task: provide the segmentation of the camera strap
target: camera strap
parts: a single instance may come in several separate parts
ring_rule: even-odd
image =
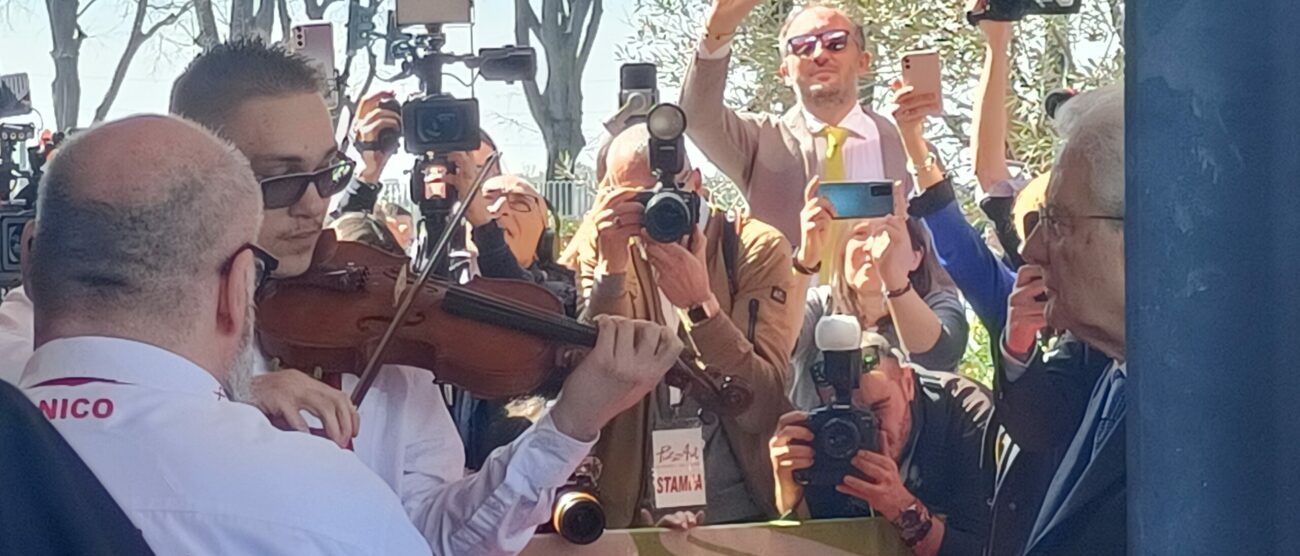
[[[741,222],[741,217],[734,211],[725,211],[726,222],[723,228],[722,235],[724,264],[731,296],[734,298],[738,291],[737,268],[737,260],[739,248],[739,238]]]

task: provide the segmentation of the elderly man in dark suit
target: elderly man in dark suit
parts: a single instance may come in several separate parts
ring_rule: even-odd
[[[1125,433],[1124,419],[1126,407],[1124,249],[1124,98],[1122,86],[1115,85],[1081,95],[1062,108],[1058,123],[1065,143],[1054,169],[1039,224],[1027,239],[1024,252],[1027,265],[1022,268],[1009,304],[1009,325],[1002,342],[1004,373],[998,401],[1004,424],[1017,443],[1064,450],[1029,534],[1024,554],[1123,554],[1126,536]],[[1097,376],[1097,357],[1080,353],[1049,364],[1030,356],[1034,346],[1032,331],[1045,326],[1064,330],[1110,359]],[[1046,304],[1033,300],[1045,294]]]
[[[738,185],[746,197],[753,216],[779,229],[792,242],[799,242],[799,211],[804,202],[804,185],[815,175],[824,180],[902,180],[910,191],[912,181],[910,168],[934,168],[937,162],[923,138],[906,145],[892,121],[861,105],[857,94],[859,81],[870,74],[872,60],[861,26],[840,10],[820,5],[794,10],[786,21],[780,34],[783,59],[779,74],[794,91],[798,104],[781,117],[773,114],[738,114],[723,106],[731,43],[738,25],[761,0],[713,0],[700,47],[683,83],[679,103],[688,116],[687,134],[713,164]]]

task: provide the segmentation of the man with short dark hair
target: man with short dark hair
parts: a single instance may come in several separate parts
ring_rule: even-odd
[[[614,319],[600,322],[600,342],[622,335],[626,343],[599,346],[568,377],[553,410],[511,444],[493,453],[478,474],[464,478],[464,452],[440,391],[429,371],[401,366],[384,366],[359,411],[366,424],[354,441],[355,454],[401,496],[407,512],[437,554],[509,554],[523,549],[538,524],[548,520],[552,498],[595,443],[600,427],[659,381],[680,348],[680,342],[654,324]],[[248,156],[263,191],[263,245],[283,261],[276,278],[297,276],[307,269],[324,220],[328,198],[348,184],[351,163],[340,158],[333,136],[330,117],[305,60],[278,47],[243,42],[217,46],[197,58],[177,81],[171,108],[222,134]],[[255,381],[255,402],[270,414],[281,416],[305,430],[304,408],[323,421],[331,437],[344,446],[358,427],[347,396],[293,369],[261,374]],[[354,375],[342,377],[341,389],[349,393],[358,382]],[[275,74],[259,85],[245,82]]]
[[[88,465],[158,554],[429,554],[429,547],[411,525],[394,493],[353,457],[318,439],[276,431],[259,411],[228,399],[247,397],[254,333],[253,291],[274,265],[254,243],[261,219],[258,187],[243,155],[198,126],[170,116],[140,116],[100,125],[67,142],[42,181],[28,282],[35,309],[35,350],[20,385]]]
[[[858,450],[851,463],[861,476],[846,476],[838,486],[800,486],[794,479],[794,471],[812,466],[817,454],[812,445],[814,434],[807,424],[809,413],[797,410],[783,415],[769,446],[777,479],[777,504],[784,513],[798,509],[816,518],[866,516],[869,509],[893,523],[903,541],[918,555],[948,554],[957,555],[980,554],[987,536],[994,469],[984,456],[984,436],[992,405],[989,393],[979,384],[957,374],[925,370],[910,364],[884,337],[867,331],[862,338],[864,358],[877,363],[873,369],[865,366],[853,385],[853,406],[872,412],[879,421],[878,451]],[[833,389],[825,388],[823,403],[831,403]]]

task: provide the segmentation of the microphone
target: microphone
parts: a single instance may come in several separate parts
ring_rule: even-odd
[[[815,328],[815,340],[817,347],[823,354],[823,364],[822,371],[826,380],[835,390],[836,403],[849,403],[853,388],[861,372],[863,362],[861,344],[861,327],[856,317],[845,315],[831,315],[822,317]]]

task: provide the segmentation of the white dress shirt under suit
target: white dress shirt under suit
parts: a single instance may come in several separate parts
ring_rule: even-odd
[[[322,439],[279,431],[253,406],[228,401],[214,376],[181,356],[140,342],[104,337],[80,337],[52,341],[34,352],[20,382],[25,393],[36,403],[99,479],[158,554],[429,554],[429,549],[390,490],[349,453]]]

